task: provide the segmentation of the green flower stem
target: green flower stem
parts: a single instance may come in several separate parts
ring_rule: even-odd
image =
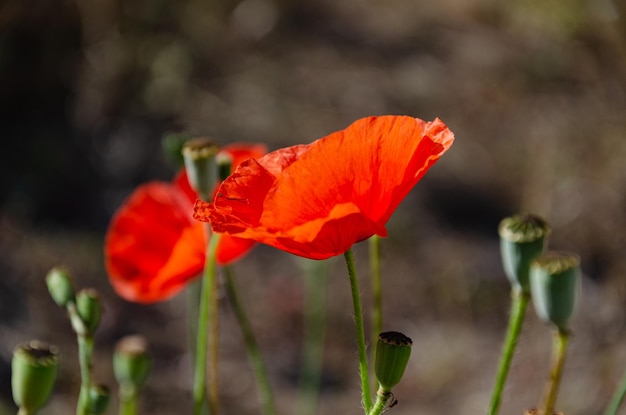
[[[607,408],[604,413],[604,415],[616,415],[618,410],[626,395],[626,371],[624,373],[621,380],[611,399]]]
[[[119,415],[135,415],[137,414],[139,394],[137,389],[131,385],[127,385],[121,384],[119,388]]]
[[[374,235],[368,239],[369,248],[369,252],[371,279],[371,286],[373,299],[372,316],[372,330],[370,338],[371,351],[371,355],[375,357],[378,337],[382,331],[382,289],[380,263],[380,238],[376,235]]]
[[[81,377],[81,386],[76,411],[76,415],[88,415],[91,413],[90,408],[90,399],[89,394],[92,381],[92,359],[94,343],[93,338],[83,321],[78,314],[75,302],[71,301],[67,305],[67,310],[73,329],[77,335],[79,362]]]
[[[392,395],[391,391],[383,389],[380,385],[377,392],[376,400],[373,406],[367,415],[379,415],[384,412],[388,402]]]
[[[365,334],[359,288],[356,272],[352,249],[349,249],[344,255],[347,266],[351,288],[352,295],[355,326],[356,330],[360,377],[361,377],[362,403],[366,414],[369,414],[372,407],[371,395],[368,370],[368,366],[366,350]]]
[[[23,408],[19,408],[17,414],[18,415],[34,415],[34,413],[33,412],[29,412],[27,409]]]
[[[216,253],[220,238],[219,234],[212,234],[208,225],[206,236],[210,240],[207,249],[206,262],[202,282],[198,319],[194,383],[193,390],[193,398],[194,404],[193,415],[201,415],[206,398],[207,362],[208,348],[210,350],[209,394],[208,398],[209,414],[217,415],[218,399],[218,370],[217,366],[218,344],[218,336],[216,266]]]
[[[555,334],[553,345],[553,353],[550,374],[550,378],[548,382],[547,391],[543,407],[544,409],[543,414],[552,414],[554,410],[554,406],[556,402],[566,356],[567,346],[570,333],[564,330],[558,330]]]
[[[501,400],[501,396],[504,388],[515,350],[518,339],[520,335],[525,315],[525,311],[530,299],[530,295],[513,288],[512,295],[511,311],[506,335],[503,347],[498,370],[488,414],[491,415],[497,415]]]
[[[304,345],[302,374],[300,378],[298,407],[297,414],[304,415],[316,415],[318,407],[321,374],[326,326],[325,321],[326,285],[329,261],[312,261],[301,259],[308,262],[305,267],[305,282],[306,286],[305,295]]]
[[[276,409],[271,386],[267,370],[249,320],[244,310],[242,302],[240,301],[234,279],[232,268],[228,266],[224,268],[225,282],[225,288],[236,318],[242,332],[250,361],[252,365],[260,401],[264,415],[276,415]]]
[[[81,385],[76,413],[79,415],[86,415],[91,414],[90,396],[89,395],[92,381],[91,377],[92,369],[92,359],[94,343],[92,336],[78,335],[78,348],[81,377]]]

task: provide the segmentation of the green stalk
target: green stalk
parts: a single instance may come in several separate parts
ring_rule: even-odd
[[[380,385],[377,392],[376,400],[372,408],[367,415],[379,415],[383,413],[390,399],[393,395],[392,395],[391,391],[385,390]]]
[[[512,292],[511,311],[506,335],[501,355],[496,381],[494,387],[488,415],[497,415],[501,401],[501,396],[503,391],[519,337],[524,320],[526,308],[530,299],[530,295],[515,289]]]
[[[136,415],[138,407],[138,399],[139,395],[137,389],[129,385],[120,385],[119,390],[119,415]]]
[[[604,413],[604,415],[616,415],[618,410],[626,395],[626,373],[625,371],[618,387],[612,397],[607,408]]]
[[[67,310],[73,329],[77,335],[79,362],[81,377],[81,386],[78,399],[76,411],[76,415],[88,415],[91,413],[90,408],[90,396],[89,396],[92,380],[92,358],[94,345],[93,338],[82,319],[79,315],[74,300],[67,303]]]
[[[210,349],[210,370],[209,375],[210,387],[208,401],[210,415],[217,415],[218,399],[218,370],[217,365],[218,343],[216,271],[216,253],[220,235],[216,234],[211,235],[210,228],[207,226],[207,235],[209,242],[207,249],[206,262],[202,281],[200,303],[198,317],[194,384],[193,389],[193,398],[194,404],[193,415],[201,415],[206,398],[207,362],[208,349]],[[209,325],[211,333],[209,337]]]
[[[362,404],[366,414],[369,414],[372,407],[371,395],[366,350],[365,334],[359,288],[356,272],[352,249],[349,249],[344,255],[348,271],[352,295],[354,318],[356,331],[360,378],[361,378]]]
[[[296,413],[302,415],[315,415],[318,409],[321,374],[322,369],[324,344],[326,329],[325,321],[326,285],[329,261],[312,261],[301,259],[306,262],[306,266],[301,267],[305,270],[305,280],[306,288],[305,292],[304,343],[302,370],[300,380],[298,406]]]
[[[240,301],[234,279],[232,268],[228,266],[224,268],[225,274],[225,284],[226,292],[243,335],[249,358],[253,368],[258,392],[264,415],[274,415],[277,413],[267,370],[249,320],[244,310],[242,302]]]
[[[553,345],[553,353],[550,374],[544,406],[543,414],[552,414],[554,410],[554,406],[556,402],[566,356],[567,346],[569,338],[569,332],[562,330],[558,330],[555,335]]]
[[[79,415],[87,415],[91,414],[90,405],[90,396],[89,396],[92,380],[91,380],[93,348],[94,344],[92,336],[82,335],[77,335],[78,343],[79,362],[81,375],[81,385],[76,413]]]
[[[383,323],[382,320],[382,287],[381,280],[380,257],[380,239],[378,235],[374,235],[368,239],[369,248],[369,252],[373,306],[371,320],[372,318],[372,329],[370,337],[371,353],[372,356],[376,356],[376,350],[378,337],[382,330]]]

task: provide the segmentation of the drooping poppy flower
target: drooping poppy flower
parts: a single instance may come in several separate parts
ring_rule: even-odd
[[[105,262],[111,284],[120,296],[130,301],[148,303],[168,299],[183,289],[186,283],[201,273],[204,267],[206,248],[205,234],[202,224],[192,218],[193,204],[197,196],[190,186],[185,172],[181,171],[172,182],[152,182],[139,186],[126,200],[113,217],[105,239]],[[254,241],[224,235],[220,240],[217,252],[217,263],[227,264],[240,258],[252,248]],[[232,145],[222,148],[233,157],[233,167],[252,157],[261,157],[266,151],[264,145]]]
[[[453,143],[454,135],[440,119],[429,122],[406,116],[381,116],[361,119],[344,129],[307,145],[299,145],[274,151],[257,160],[248,160],[240,164],[236,171],[220,185],[212,204],[197,201],[194,210],[194,217],[201,221],[210,221],[215,231],[264,243],[294,254],[313,259],[323,259],[344,253],[355,243],[374,235],[387,236],[385,224],[406,195],[428,170]]]

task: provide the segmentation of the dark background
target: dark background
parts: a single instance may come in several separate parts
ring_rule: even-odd
[[[149,339],[156,359],[143,404],[145,414],[189,413],[189,357],[186,353],[186,295],[161,304],[142,306],[121,301],[109,287],[102,259],[102,240],[111,215],[137,184],[154,179],[169,180],[177,170],[163,153],[160,139],[168,131],[189,131],[210,136],[222,144],[237,141],[265,142],[271,148],[312,141],[367,115],[406,114],[430,120],[438,116],[456,133],[456,143],[406,199],[388,225],[390,237],[383,241],[386,329],[401,330],[414,339],[414,352],[406,377],[394,393],[400,402],[394,414],[481,413],[487,406],[507,316],[509,289],[499,262],[497,223],[505,216],[522,210],[541,214],[553,224],[551,248],[579,253],[584,273],[579,311],[573,322],[574,337],[559,402],[566,414],[600,414],[626,365],[624,325],[626,184],[626,4],[623,0],[523,1],[300,0],[187,1],[147,0],[85,0],[69,1],[5,0],[0,3],[0,407],[0,414],[12,413],[9,363],[14,345],[35,337],[61,346],[63,360],[57,393],[44,413],[65,414],[72,412],[79,384],[74,339],[63,311],[55,306],[45,291],[44,276],[53,265],[69,265],[79,287],[96,286],[107,309],[97,336],[95,377],[113,386],[109,356],[114,342],[127,333],[142,333]],[[303,279],[294,257],[260,246],[236,266],[242,292],[268,362],[281,413],[294,413],[302,331]],[[328,332],[320,413],[360,414],[357,370],[348,285],[341,260],[335,260],[328,285]],[[517,414],[539,402],[547,372],[551,335],[530,310],[501,413]],[[227,304],[223,306],[223,413],[230,414],[259,413],[241,338]],[[366,245],[355,248],[368,304]]]

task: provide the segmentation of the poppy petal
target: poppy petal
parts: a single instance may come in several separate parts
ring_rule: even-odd
[[[454,137],[451,131],[438,119],[432,122],[404,116],[364,117],[344,130],[336,132],[309,145],[291,147],[272,152],[259,159],[243,163],[219,188],[213,204],[196,203],[194,217],[200,220],[210,221],[214,230],[245,238],[250,238],[305,257],[320,259],[343,253],[353,244],[374,234],[386,236],[385,224],[405,196],[431,166],[452,144]]]
[[[188,213],[192,205],[181,191],[167,183],[154,182],[138,187],[114,216],[106,236],[105,247],[106,266],[112,284],[118,293],[127,300],[146,303],[166,299],[180,291],[188,281],[200,273],[204,267],[205,247],[205,240],[202,224],[192,222]]]
[[[190,186],[184,169],[177,175],[172,183],[154,182],[141,186],[134,191],[115,214],[109,227],[105,245],[105,260],[111,283],[120,296],[131,301],[146,303],[164,300],[171,297],[183,289],[186,284],[202,272],[205,258],[205,234],[202,224],[191,219],[192,206],[197,196]],[[217,250],[217,262],[222,265],[235,261],[247,253],[254,245],[255,241],[222,235]],[[266,151],[265,145],[232,144],[221,149],[230,154],[235,166],[247,159],[263,155]]]

